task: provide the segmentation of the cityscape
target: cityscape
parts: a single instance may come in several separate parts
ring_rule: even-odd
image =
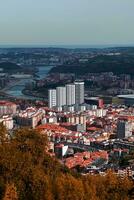
[[[48,151],[51,157],[56,157],[60,162],[64,166],[71,170],[75,170],[82,175],[101,176],[106,176],[110,169],[117,177],[130,179],[132,182],[134,179],[134,113],[133,75],[126,73],[116,75],[116,72],[108,72],[81,74],[66,72],[62,73],[54,73],[55,67],[66,64],[66,67],[72,65],[72,63],[67,63],[66,59],[59,62],[59,58],[54,58],[49,61],[39,61],[43,63],[38,63],[38,59],[33,61],[27,56],[22,59],[18,54],[23,51],[31,57],[39,49],[1,49],[0,60],[1,71],[0,74],[1,93],[0,108],[0,121],[6,128],[10,137],[14,131],[24,128],[29,128],[37,130],[42,135],[46,135],[48,139],[49,143]],[[90,50],[89,55],[95,53],[94,60],[101,55],[116,57],[122,56],[122,51],[115,53],[118,50],[109,48],[109,49],[96,50],[94,53],[90,53],[95,50]],[[77,61],[81,56],[85,55],[85,50],[80,49],[82,53],[78,56]],[[44,53],[48,51],[52,55],[51,50],[40,49],[39,51]],[[104,84],[99,91],[95,83],[100,84]],[[107,85],[107,91],[101,93]],[[88,62],[84,57],[82,63]],[[55,52],[63,52],[57,48]],[[18,53],[15,59],[16,50]],[[13,56],[9,56],[11,51]],[[69,49],[63,51],[68,51],[70,55]],[[74,55],[72,53],[71,61]],[[18,69],[16,74],[17,67]]]
[[[134,194],[134,44],[132,20],[134,16],[133,10],[134,2],[125,2],[120,0],[109,2],[105,0],[98,2],[75,0],[71,2],[63,0],[56,2],[47,0],[35,2],[27,1],[22,2],[5,0],[0,7],[0,24],[1,28],[0,41],[0,200],[134,200]]]

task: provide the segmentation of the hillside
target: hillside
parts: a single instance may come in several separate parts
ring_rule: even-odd
[[[129,53],[129,54],[124,53],[124,54],[117,56],[97,56],[93,58],[90,58],[88,62],[85,64],[76,63],[70,64],[66,64],[62,66],[58,66],[51,69],[50,73],[58,73],[56,72],[63,73],[74,73],[78,75],[81,75],[89,73],[93,73],[108,72],[112,72],[116,74],[129,74],[134,75],[134,55]]]
[[[16,72],[22,69],[21,68],[19,65],[18,65],[14,63],[10,62],[1,62],[0,64],[0,68],[3,68],[4,72]]]
[[[128,198],[133,186],[131,181],[126,178],[124,179],[120,179],[110,172],[105,177],[97,175],[95,176],[83,176],[66,168],[65,166],[60,164],[56,158],[51,157],[47,151],[48,142],[46,136],[41,135],[37,131],[30,129],[24,129],[18,130],[13,133],[14,136],[9,139],[6,134],[7,133],[3,125],[0,125],[0,191],[0,199],[3,200],[69,200],[124,200]]]

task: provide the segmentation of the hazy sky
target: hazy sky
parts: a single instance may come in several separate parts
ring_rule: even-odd
[[[98,45],[103,44],[134,44],[134,0],[0,0],[0,44],[43,44],[50,45],[54,44],[56,45],[69,44],[67,45],[76,44]]]

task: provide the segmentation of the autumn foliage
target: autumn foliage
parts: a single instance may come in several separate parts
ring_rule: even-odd
[[[47,151],[47,144],[48,144],[46,136],[40,135],[36,130],[28,129],[20,129],[11,134],[10,137],[4,127],[0,124],[0,199],[5,200],[129,200],[129,194],[132,190],[133,186],[132,182],[126,178],[122,180],[110,172],[105,176],[82,176],[79,174],[73,172],[68,169],[60,164],[55,158],[50,157]]]

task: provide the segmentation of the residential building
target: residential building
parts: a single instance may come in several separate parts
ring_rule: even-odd
[[[78,104],[83,104],[84,102],[84,82],[79,80],[74,82],[75,86],[75,103]]]
[[[16,117],[16,121],[19,126],[27,126],[33,128],[34,128],[40,123],[41,123],[43,116],[43,111],[41,109],[37,110],[34,108],[30,107],[28,108],[24,111],[20,111]]]
[[[119,120],[117,124],[117,138],[121,139],[126,138],[132,136],[132,122],[124,120]]]
[[[67,84],[66,87],[66,103],[68,106],[76,104],[75,103],[75,84]]]
[[[13,118],[7,115],[5,117],[4,115],[1,119],[0,117],[0,123],[1,123],[5,126],[7,130],[12,130],[14,125]]]
[[[14,103],[7,101],[0,101],[0,116],[14,114],[16,114],[17,105]]]
[[[52,107],[56,106],[56,90],[54,89],[50,89],[48,92],[48,100],[49,108],[54,108]]]
[[[57,107],[61,107],[65,105],[66,105],[66,87],[57,87],[56,90],[56,103]]]

